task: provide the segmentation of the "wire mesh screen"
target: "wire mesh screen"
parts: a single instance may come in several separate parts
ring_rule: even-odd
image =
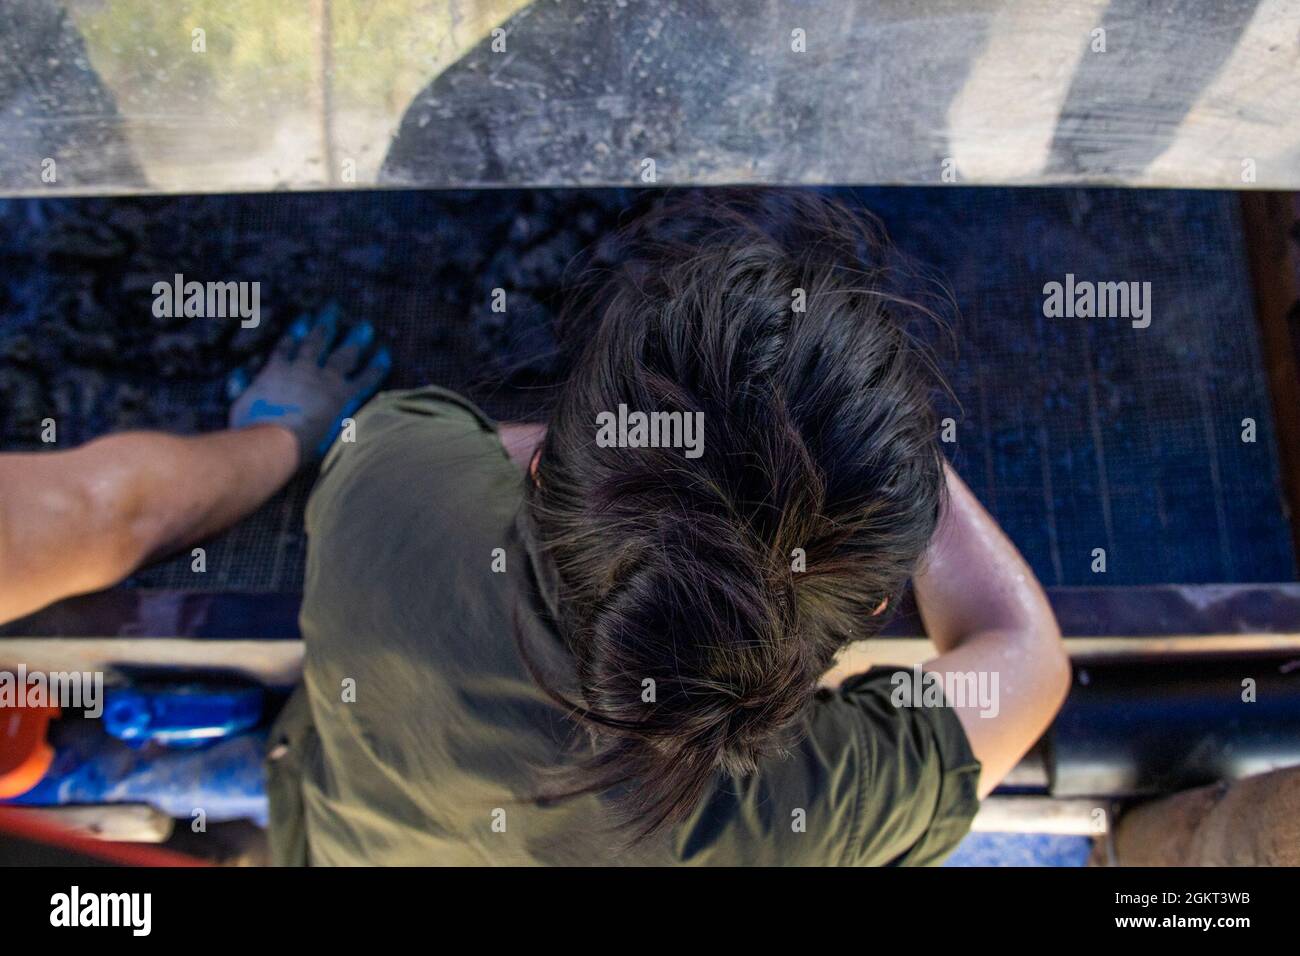
[[[845,188],[822,190],[878,214],[901,250],[945,281],[957,306],[955,348],[938,348],[955,400],[940,398],[941,414],[953,419],[949,456],[1048,585],[1287,580],[1294,574],[1235,194],[1175,191]],[[57,419],[60,448],[121,428],[211,429],[225,422],[224,380],[233,368],[258,360],[298,313],[336,299],[345,318],[366,317],[390,340],[397,363],[387,388],[433,382],[466,392],[498,418],[537,418],[540,389],[560,375],[551,323],[566,264],[646,199],[629,190],[513,190],[468,192],[376,192],[2,201],[0,207],[0,437],[6,450],[48,448],[37,440],[43,418]],[[206,572],[197,574],[187,555],[146,568],[123,586],[287,592],[301,586],[305,550],[302,511],[313,477],[305,473],[255,515],[207,546]],[[253,330],[228,320],[155,317],[151,287],[180,273],[187,279],[260,281],[262,322]],[[1048,317],[1044,285],[1076,281],[1150,283],[1149,326],[1128,317]],[[509,320],[489,308],[493,288],[510,290]],[[1106,550],[1106,573],[1094,571],[1098,548]],[[1246,418],[1254,422],[1255,442],[1243,441]]]

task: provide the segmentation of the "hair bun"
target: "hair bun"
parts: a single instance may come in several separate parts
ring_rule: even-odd
[[[613,805],[639,836],[691,814],[720,770],[743,773],[795,740],[819,679],[845,641],[870,636],[880,599],[898,594],[922,554],[937,521],[943,480],[927,363],[895,317],[907,305],[886,288],[879,259],[864,260],[875,234],[859,218],[814,195],[798,193],[719,205],[696,198],[666,203],[630,229],[627,255],[638,267],[598,270],[566,326],[578,357],[553,411],[528,504],[542,546],[556,564],[561,632],[575,659],[579,700],[564,704],[593,730],[594,750],[580,756],[570,794],[617,789]],[[688,456],[679,448],[596,442],[596,424],[621,406],[644,412],[686,410],[703,417],[702,454]]]

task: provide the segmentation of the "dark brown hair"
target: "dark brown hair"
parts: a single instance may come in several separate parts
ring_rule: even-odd
[[[873,635],[883,619],[872,612],[904,587],[935,528],[944,483],[930,399],[937,380],[926,354],[903,327],[915,307],[890,292],[885,240],[872,222],[812,193],[778,190],[755,193],[695,193],[666,200],[618,233],[617,254],[589,272],[561,322],[563,340],[575,346],[572,372],[559,391],[528,502],[541,546],[556,565],[561,631],[576,662],[576,699],[553,692],[591,732],[592,747],[577,754],[566,794],[606,792],[634,840],[689,817],[719,773],[744,774],[793,743],[803,731],[817,682],[844,643]],[[680,448],[598,447],[596,417],[622,404],[633,410],[703,412],[704,454],[688,459]]]

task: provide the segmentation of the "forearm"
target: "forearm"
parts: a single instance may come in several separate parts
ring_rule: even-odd
[[[375,345],[375,329],[364,321],[340,336],[336,306],[330,306],[314,317],[304,316],[293,324],[255,378],[238,369],[228,383],[236,394],[227,430],[186,438],[157,432],[129,432],[107,436],[66,452],[0,455],[0,622],[26,614],[58,599],[116,584],[146,560],[208,538],[256,509],[285,484],[305,458],[323,455],[345,421],[378,387],[393,364],[387,348]]]
[[[85,452],[76,466],[93,484],[92,498],[108,522],[106,530],[126,543],[132,560],[122,575],[130,573],[138,564],[202,540],[231,525],[258,508],[287,482],[299,465],[297,444],[287,430],[273,426],[258,426],[191,436],[178,436],[148,432],[124,433],[103,438],[71,453],[70,457]]]
[[[247,515],[278,490],[297,468],[298,452],[293,436],[279,427],[263,426],[187,437],[151,432],[122,433],[98,439],[68,452],[0,455],[0,621],[20,616],[63,597],[95,590],[118,582],[146,560],[200,540]]]

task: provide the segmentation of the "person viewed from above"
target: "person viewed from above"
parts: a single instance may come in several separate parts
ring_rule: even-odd
[[[251,383],[241,372],[230,383],[235,396],[226,430],[184,437],[155,431],[124,432],[101,437],[74,449],[0,454],[0,623],[22,617],[60,599],[113,586],[149,561],[206,539],[253,512],[286,484],[300,466],[319,458],[338,433],[342,419],[351,415],[376,390],[392,363],[386,348],[373,348],[373,327],[362,322],[340,337],[336,310],[330,307],[314,318],[302,317],[293,326]]]
[[[437,387],[381,393],[356,416],[356,441],[331,448],[307,509],[308,561],[301,625],[306,648],[303,682],[272,731],[268,760],[272,855],[281,864],[933,864],[962,839],[979,804],[1045,730],[1068,690],[1069,666],[1051,609],[1029,567],[943,458],[930,402],[937,376],[905,325],[915,308],[895,293],[874,226],[815,195],[769,191],[750,201],[732,195],[671,197],[620,231],[617,262],[586,272],[560,324],[569,367],[543,425],[496,424],[463,397]],[[937,675],[996,675],[996,707],[971,700],[899,700],[891,670],[872,669],[832,687],[820,686],[842,648],[877,633],[910,580],[935,656],[925,667]]]

